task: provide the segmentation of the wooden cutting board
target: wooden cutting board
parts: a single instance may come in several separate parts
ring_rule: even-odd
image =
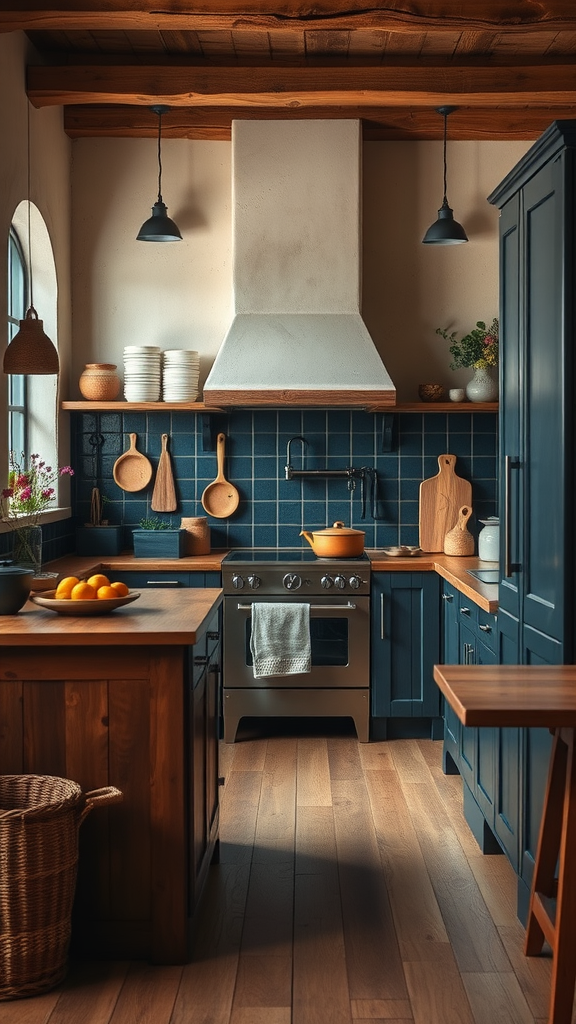
[[[175,489],[170,456],[167,450],[168,435],[164,433],[162,436],[162,450],[157,470],[155,483],[151,503],[151,507],[153,511],[162,512],[171,512],[176,510],[177,504]]]
[[[438,457],[439,473],[434,477],[425,480],[420,484],[419,501],[419,543],[422,550],[428,552],[439,552],[444,550],[444,536],[457,524],[459,511],[462,506],[471,506],[472,490],[471,483],[460,477],[455,473],[456,455],[444,454]]]

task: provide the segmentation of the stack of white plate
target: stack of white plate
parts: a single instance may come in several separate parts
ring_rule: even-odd
[[[130,402],[151,402],[160,400],[161,380],[161,350],[159,346],[128,346],[124,348],[124,395],[126,400]]]
[[[173,402],[183,401],[195,402],[198,395],[199,369],[199,356],[197,351],[176,349],[163,351],[162,400]]]

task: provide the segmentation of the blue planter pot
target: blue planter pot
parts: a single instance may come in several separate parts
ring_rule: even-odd
[[[154,530],[133,529],[134,555],[138,558],[181,558],[185,552],[186,530],[180,529]]]
[[[81,555],[116,555],[122,552],[122,526],[116,525],[106,526],[86,526],[76,529],[76,554]]]

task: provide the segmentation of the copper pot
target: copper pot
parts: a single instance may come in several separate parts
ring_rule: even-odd
[[[301,531],[300,535],[306,539],[318,557],[337,558],[349,558],[361,556],[364,551],[364,544],[365,532],[345,527],[343,522],[337,521],[332,527],[317,531]]]

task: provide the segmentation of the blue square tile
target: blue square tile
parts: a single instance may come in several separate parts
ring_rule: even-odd
[[[234,522],[229,525],[226,546],[234,548],[243,548],[252,546],[253,531],[251,526],[240,525]]]
[[[401,479],[412,479],[420,481],[423,479],[423,473],[424,461],[421,456],[402,456],[399,463],[399,475]]]
[[[252,457],[252,433],[237,433],[226,439],[226,451],[227,457]]]
[[[147,431],[150,436],[163,433],[171,433],[171,413],[168,411],[156,411],[147,413]]]
[[[131,432],[135,432],[138,434],[144,434],[146,430],[146,414],[142,412],[129,412],[123,414],[123,431],[126,435]]]
[[[401,480],[400,485],[400,497],[401,501],[418,501],[419,497],[420,481],[407,479],[405,480]]]
[[[327,451],[328,457],[340,457],[345,460],[346,465],[350,464],[351,457],[350,434],[341,432],[332,432],[328,434],[327,445]]]
[[[472,435],[467,433],[460,434],[451,432],[449,436],[448,443],[449,452],[459,457],[470,457],[471,455]]]
[[[307,530],[312,529],[325,528],[327,521],[327,503],[318,501],[304,501],[303,506],[302,518]]]
[[[229,414],[228,420],[225,431],[229,437],[234,437],[238,434],[244,433],[251,434],[253,430],[254,423],[252,413],[248,410],[235,410]]]
[[[447,423],[447,413],[425,413],[423,416],[423,430],[425,435],[441,433],[446,434],[448,424]]]
[[[197,431],[200,435],[202,431],[201,423],[197,419],[196,413],[182,411],[172,416],[172,434],[188,434],[195,438]]]
[[[399,512],[400,522],[402,526],[418,524],[419,520],[419,505],[418,501],[401,501],[399,504]]]
[[[241,480],[252,480],[253,463],[251,457],[237,457],[234,455],[227,460],[227,469],[225,466],[225,476],[230,478],[231,482]]]
[[[274,525],[277,521],[277,505],[275,501],[257,500],[253,504],[253,517],[254,525]]]
[[[399,543],[407,545],[414,546],[419,544],[419,529],[417,525],[410,526],[402,526],[400,533],[400,538]]]
[[[302,414],[300,410],[283,410],[278,411],[278,428],[279,432],[285,432],[291,435],[302,434]]]
[[[292,524],[300,526],[301,522],[301,512],[302,506],[300,501],[280,501],[278,505],[278,522],[281,524]]]
[[[495,479],[497,475],[497,461],[495,457],[481,456],[474,455],[472,461],[472,469],[474,478],[483,479]]]
[[[477,413],[473,415],[473,428],[474,433],[497,433],[498,427],[498,415],[495,413]]]
[[[277,538],[278,532],[276,525],[271,526],[259,525],[254,527],[253,535],[254,541],[254,545],[258,547],[273,548],[277,546],[278,542]]]
[[[475,433],[473,441],[473,452],[474,458],[481,456],[489,456],[495,459],[497,452],[497,438],[495,434],[491,433]]]
[[[285,548],[296,547],[300,547],[302,543],[302,539],[298,535],[294,527],[282,525],[278,527],[277,533],[278,545]]]
[[[399,525],[390,523],[384,524],[379,522],[376,526],[376,531],[375,546],[378,548],[389,546],[397,546],[399,543]]]
[[[121,417],[120,413],[102,413],[100,416],[99,431],[105,434],[109,434],[118,435],[121,429]]]
[[[277,484],[274,479],[258,478],[254,478],[253,493],[255,502],[276,502],[277,496]]]
[[[258,410],[253,412],[253,429],[254,433],[271,433],[276,435],[278,431],[278,413],[274,410]]]
[[[419,433],[409,433],[400,435],[398,449],[402,458],[406,456],[421,456],[423,452],[423,435]]]
[[[271,456],[265,456],[261,457],[255,457],[253,461],[254,473],[255,480],[261,480],[266,479],[276,481],[279,476],[284,476],[284,466],[280,467],[276,458]]]
[[[254,456],[272,456],[276,457],[277,453],[277,435],[274,433],[265,432],[263,433],[255,433],[253,437],[253,450]]]
[[[448,417],[448,429],[450,433],[471,433],[472,429],[472,418],[470,413],[459,412],[457,413],[451,413]]]
[[[328,434],[337,433],[345,433],[350,434],[351,426],[351,414],[350,410],[329,410],[327,414],[327,426]]]
[[[89,413],[83,413],[78,417],[79,421],[79,426],[76,428],[78,432],[84,432],[90,434],[100,431],[103,428],[101,428],[97,414]],[[76,422],[76,414],[74,414],[74,419]]]
[[[328,512],[326,526],[331,527],[335,522],[339,521],[344,522],[345,526],[349,528],[352,518],[352,514],[350,502],[340,501],[332,501],[328,503],[327,514]]]
[[[367,433],[374,437],[375,417],[373,414],[358,410],[354,410],[351,414],[352,430],[352,434],[362,434]]]
[[[323,410],[304,410],[302,417],[302,427],[304,436],[308,439],[309,434],[317,433],[326,434],[327,430],[327,413]]]
[[[446,433],[439,433],[441,432],[435,434],[427,433],[424,439],[424,452],[426,457],[435,455],[438,456],[448,452],[448,443]]]
[[[404,434],[408,432],[416,432],[421,434],[423,430],[423,415],[419,413],[398,413],[399,421],[399,433]]]
[[[355,466],[360,462],[363,464],[373,461],[375,453],[375,443],[373,433],[354,433],[352,440],[352,459]]]

